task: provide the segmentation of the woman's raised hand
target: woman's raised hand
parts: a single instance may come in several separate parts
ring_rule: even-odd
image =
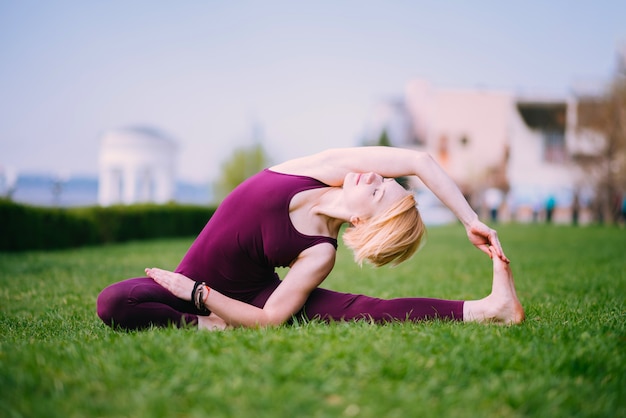
[[[177,297],[184,300],[189,301],[191,300],[191,294],[193,290],[195,282],[192,280],[181,274],[157,268],[146,268],[145,271],[146,275],[168,290]]]
[[[491,257],[492,257],[492,252],[504,262],[509,263],[510,261],[505,255],[497,235],[497,232],[480,221],[477,220],[472,222],[466,230],[468,238],[473,245]]]

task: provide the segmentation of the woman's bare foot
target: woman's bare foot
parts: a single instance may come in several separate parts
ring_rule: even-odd
[[[520,324],[525,318],[524,310],[516,294],[512,272],[509,265],[495,255],[492,256],[493,266],[493,275],[492,290],[490,295],[483,299],[475,301],[467,301],[464,305],[464,321],[475,322],[491,322],[505,324]]]
[[[208,316],[198,316],[198,330],[204,330],[213,331],[224,330],[228,327],[227,323],[221,318],[213,313]]]

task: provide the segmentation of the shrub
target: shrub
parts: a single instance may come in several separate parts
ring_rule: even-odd
[[[188,236],[197,234],[213,214],[214,208],[197,206],[170,204],[164,205],[148,204],[124,206],[73,208],[47,208],[22,205],[6,200],[0,200],[0,251],[15,251],[68,248],[69,247],[165,237]]]

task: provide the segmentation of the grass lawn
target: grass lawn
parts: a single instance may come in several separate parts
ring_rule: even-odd
[[[147,265],[173,269],[191,243],[190,239],[161,240],[54,252],[0,253],[0,417],[8,417],[412,417],[626,417],[626,230],[618,228],[502,225],[498,230],[512,264],[520,297],[528,315],[525,324],[510,327],[442,322],[372,325],[368,323],[306,324],[254,330],[241,329],[214,333],[172,329],[153,329],[142,332],[116,332],[103,325],[94,313],[98,291],[114,281],[139,276]],[[491,261],[467,242],[460,226],[430,228],[427,246],[407,264],[391,269],[357,268],[345,247],[339,250],[338,265],[324,287],[385,297],[423,296],[453,299],[477,299],[490,292]]]

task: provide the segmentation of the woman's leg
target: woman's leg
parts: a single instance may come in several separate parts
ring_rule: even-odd
[[[126,329],[141,329],[153,326],[166,326],[173,325],[180,327],[198,322],[198,311],[191,302],[181,300],[150,278],[134,278],[110,285],[99,294],[97,301],[97,308],[98,316],[108,325],[112,327],[120,327]]]
[[[301,312],[308,319],[320,319],[324,321],[332,321],[371,320],[377,323],[400,321],[419,321],[436,319],[463,320],[463,301],[454,301],[426,298],[414,298],[380,299],[367,296],[342,293],[323,289],[316,289],[310,296]]]
[[[361,295],[346,294],[317,288],[308,299],[302,311],[303,315],[308,318],[317,318],[325,321],[354,320],[365,319],[374,321],[379,323],[393,321],[418,321],[434,319],[461,320],[468,322],[492,322],[508,324],[514,324],[522,322],[525,316],[524,311],[517,297],[513,280],[513,276],[509,265],[494,255],[493,259],[493,277],[491,294],[484,299],[472,301],[457,301],[423,298],[405,298],[384,300]]]

